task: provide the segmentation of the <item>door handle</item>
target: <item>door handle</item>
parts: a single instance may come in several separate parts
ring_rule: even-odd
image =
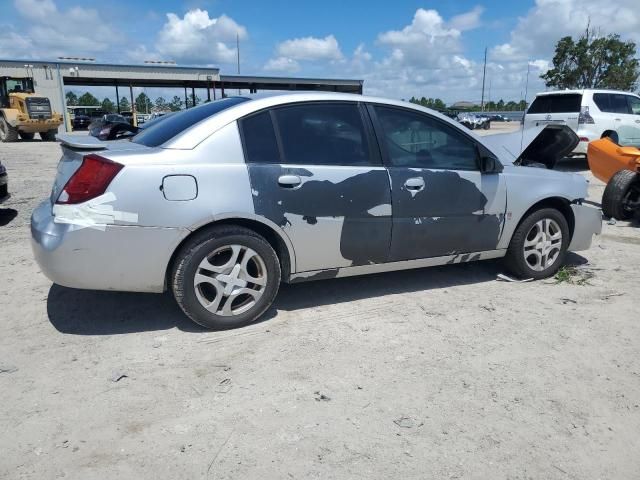
[[[635,122],[636,123],[640,123],[640,119],[636,119]]]
[[[621,121],[621,119],[620,118],[616,118],[613,120],[617,121]]]
[[[414,177],[406,180],[404,186],[409,190],[415,191],[419,191],[421,190],[425,187],[425,183],[423,178],[421,177]]]
[[[278,178],[278,183],[281,187],[288,188],[294,188],[300,185],[302,181],[300,177],[296,175],[283,175]]]

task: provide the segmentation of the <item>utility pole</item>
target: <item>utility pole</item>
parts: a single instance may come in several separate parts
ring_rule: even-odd
[[[240,75],[240,50],[239,37],[239,33],[236,34],[237,48],[237,74]],[[238,95],[242,94],[241,93],[241,91],[239,88],[238,90]]]
[[[484,58],[483,76],[482,87],[481,112],[482,111],[484,111],[484,99],[485,87],[486,71],[487,51],[487,47],[485,47]]]
[[[528,82],[530,70],[530,64],[528,61],[527,67],[527,71],[525,89],[524,101],[525,107],[525,111],[526,109],[527,104],[528,86]]]

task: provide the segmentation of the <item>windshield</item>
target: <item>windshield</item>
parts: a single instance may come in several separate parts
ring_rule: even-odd
[[[132,138],[133,142],[150,147],[156,147],[163,144],[180,133],[199,122],[226,109],[250,99],[242,97],[231,97],[206,103],[202,105],[179,112],[147,128]]]

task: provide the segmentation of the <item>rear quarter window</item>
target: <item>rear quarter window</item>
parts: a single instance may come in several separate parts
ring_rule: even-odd
[[[582,94],[554,94],[552,95],[542,95],[537,97],[528,109],[527,114],[541,114],[564,113],[579,113],[581,108]]]
[[[147,128],[140,133],[133,137],[132,142],[144,145],[150,147],[156,147],[163,144],[185,130],[205,119],[235,105],[249,100],[248,98],[238,97],[231,97],[211,102],[177,113],[157,124]]]
[[[593,97],[595,105],[603,112],[627,114],[627,113],[631,113],[628,100],[629,96],[624,94],[610,93],[596,93]]]

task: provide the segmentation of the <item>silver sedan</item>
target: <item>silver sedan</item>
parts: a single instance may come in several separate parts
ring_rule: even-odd
[[[580,176],[550,170],[557,159],[573,149],[578,138],[567,127],[549,126],[539,131],[483,139],[436,112],[405,102],[345,94],[297,93],[254,98],[235,97],[216,101],[178,113],[126,141],[103,142],[91,137],[59,136],[63,152],[51,195],[32,214],[32,246],[41,270],[56,284],[76,288],[146,292],[172,291],[180,307],[193,321],[210,328],[232,328],[254,321],[272,305],[281,281],[294,282],[505,257],[505,265],[516,276],[538,279],[553,275],[563,263],[567,251],[587,249],[602,226],[600,211],[582,204],[588,183]]]

